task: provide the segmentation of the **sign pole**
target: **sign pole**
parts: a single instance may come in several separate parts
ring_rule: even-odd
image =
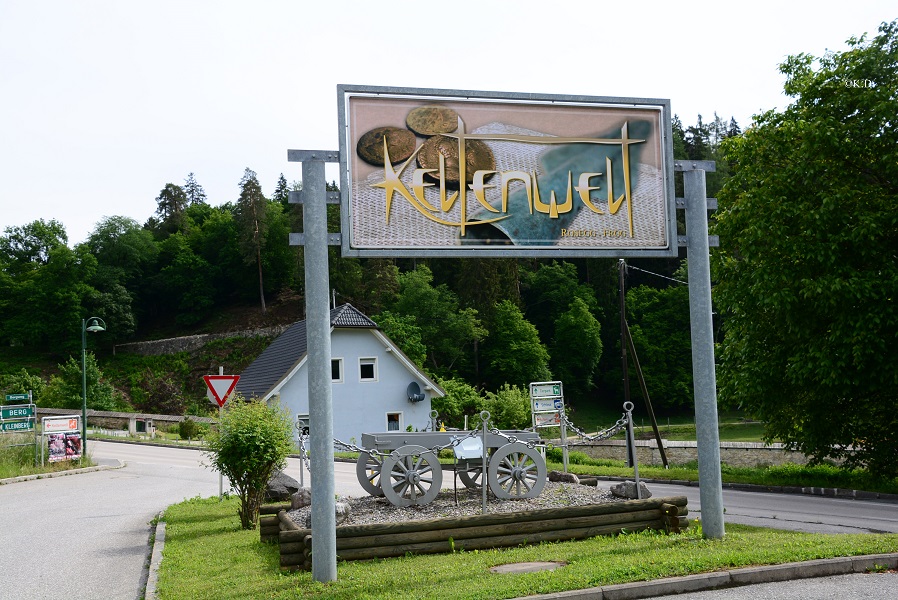
[[[680,161],[678,169],[683,171],[686,208],[685,215],[687,240],[688,275],[697,443],[700,489],[700,499],[703,535],[707,538],[719,539],[725,536],[723,510],[714,351],[709,249],[705,167],[702,163],[692,164],[688,161]]]
[[[221,471],[219,471],[219,502],[222,502],[223,498],[223,476]],[[223,414],[223,404],[219,404],[219,428],[221,425]],[[223,366],[219,366],[219,376],[224,376]]]
[[[308,393],[309,403],[311,472],[315,474],[312,489],[312,576],[315,581],[324,582],[337,580],[333,421],[331,371],[330,304],[325,163],[334,153],[323,151],[294,151],[288,151],[288,160],[302,163],[302,176],[303,188],[301,192],[304,230],[303,235],[306,294],[306,318],[308,353]]]

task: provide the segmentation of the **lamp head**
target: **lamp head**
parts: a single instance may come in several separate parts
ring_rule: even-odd
[[[106,330],[104,322],[100,319],[96,317],[93,317],[89,319],[86,331],[93,332],[101,332]]]

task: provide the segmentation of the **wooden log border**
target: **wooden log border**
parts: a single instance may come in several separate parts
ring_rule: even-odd
[[[555,541],[563,541],[652,529],[676,534],[688,528],[688,509],[686,496],[670,497],[537,510],[393,523],[336,526],[337,559],[342,560],[364,560],[402,556],[408,553],[419,554],[449,553],[461,550],[479,550]],[[279,543],[281,570],[311,570],[312,537],[310,529],[298,527],[286,514],[289,506],[265,505],[260,512],[260,533],[262,541],[275,540]]]

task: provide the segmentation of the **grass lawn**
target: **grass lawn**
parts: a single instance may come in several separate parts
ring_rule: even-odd
[[[157,590],[161,599],[258,599],[317,598],[359,600],[379,598],[419,598],[457,600],[491,600],[756,565],[775,564],[814,559],[898,551],[898,534],[819,535],[728,525],[725,540],[702,540],[700,527],[694,523],[687,533],[672,536],[650,532],[509,549],[338,563],[338,581],[326,583],[313,582],[310,572],[280,573],[277,545],[260,543],[258,531],[242,531],[239,526],[236,498],[228,498],[222,504],[214,498],[188,500],[169,508],[165,513],[166,539]],[[491,574],[490,567],[519,561],[564,561],[568,564],[557,571],[521,574]]]
[[[16,433],[14,434],[5,434],[0,440],[3,444],[0,448],[0,479],[30,475],[50,473],[92,466],[93,462],[88,457],[77,460],[66,460],[35,466],[34,433]],[[46,438],[39,438],[39,442],[46,443]],[[45,462],[48,449],[44,448]],[[39,462],[40,448],[38,448],[37,454]]]

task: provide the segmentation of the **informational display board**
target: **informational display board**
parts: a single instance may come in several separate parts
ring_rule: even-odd
[[[556,427],[560,429],[560,436],[563,458],[564,471],[567,472],[568,464],[567,423],[564,414],[564,404],[563,383],[559,381],[550,381],[548,382],[536,382],[530,383],[530,394],[532,418],[532,425],[534,429]]]
[[[45,417],[41,419],[42,436],[46,438],[47,462],[54,462],[66,460],[76,460],[82,458],[83,448],[80,423],[81,419],[80,415],[65,415],[67,416]],[[42,449],[42,464],[43,462],[43,447]]]
[[[669,100],[436,90],[340,85],[338,89],[340,116],[341,203],[343,255],[351,256],[611,256],[677,256],[677,245]]]
[[[550,382],[534,382],[529,384],[530,391],[532,422],[533,428],[558,427],[562,425],[562,415],[564,410],[563,385],[559,380]]]

